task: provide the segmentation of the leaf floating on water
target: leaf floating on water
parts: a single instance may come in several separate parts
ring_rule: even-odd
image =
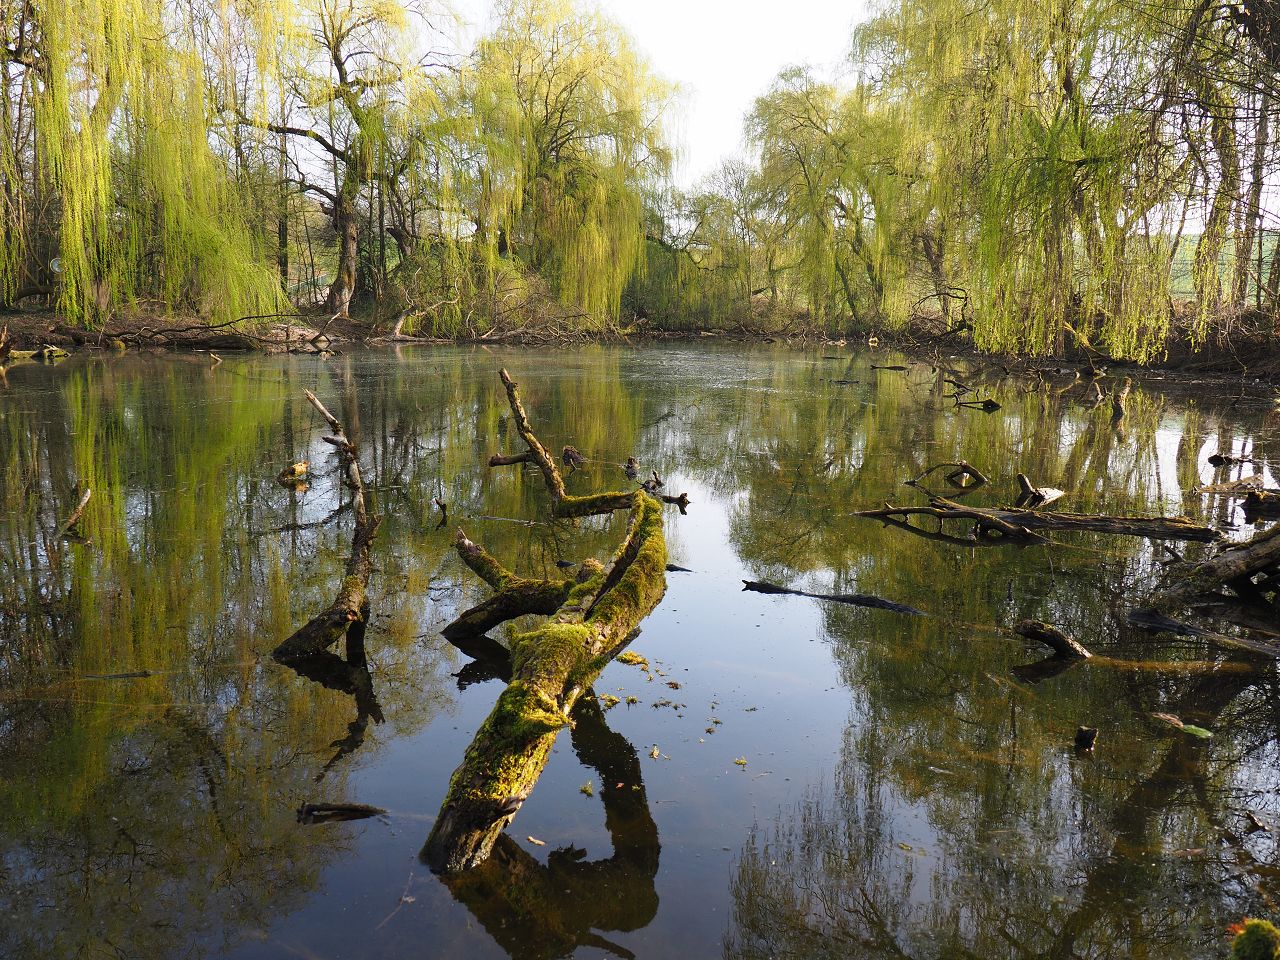
[[[651,758],[658,759],[660,755],[660,751],[657,745],[654,745],[650,753]]]
[[[907,852],[913,852],[914,848],[910,844],[903,842],[898,842],[897,846],[901,849]]]
[[[734,760],[735,764],[743,767],[747,766],[748,760],[744,757],[739,757]]]
[[[592,781],[588,781],[579,788],[580,792],[586,796],[590,797],[594,796],[594,786]]]
[[[609,694],[601,694],[598,698],[604,710],[608,710],[615,706],[621,702],[620,698]]]
[[[530,835],[526,838],[529,842],[539,846],[545,846],[547,842]]]

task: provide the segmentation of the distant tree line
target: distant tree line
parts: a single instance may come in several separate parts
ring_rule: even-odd
[[[730,161],[697,192],[669,195],[663,215],[655,217],[647,275],[636,296],[650,313],[710,320],[802,309],[808,322],[833,330],[898,328],[923,318],[948,326],[971,325],[977,343],[990,349],[1042,355],[1082,344],[1121,356],[1150,359],[1175,335],[1192,344],[1242,331],[1271,333],[1280,304],[1280,251],[1275,214],[1277,72],[1280,68],[1280,3],[1141,0],[892,0],[855,31],[849,82],[829,83],[802,69],[786,70],[757,102],[746,126],[752,161]]]

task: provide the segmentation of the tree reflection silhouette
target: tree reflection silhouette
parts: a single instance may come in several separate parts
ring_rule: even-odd
[[[587,861],[585,851],[575,847],[552,850],[545,865],[506,834],[500,836],[489,859],[465,872],[440,875],[440,880],[469,911],[513,960],[546,960],[571,955],[578,947],[591,946],[628,959],[634,954],[593,931],[632,931],[645,927],[657,914],[658,898],[655,885],[660,853],[658,832],[649,809],[638,756],[631,742],[608,727],[595,697],[580,700],[573,713],[572,746],[581,763],[598,771],[602,785],[600,794],[614,854],[606,859]]]

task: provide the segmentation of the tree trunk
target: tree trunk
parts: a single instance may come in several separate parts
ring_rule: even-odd
[[[358,254],[358,216],[354,201],[355,185],[349,175],[348,180],[339,193],[333,209],[333,225],[337,235],[338,247],[337,270],[328,296],[327,309],[335,316],[348,317],[350,304],[355,289]]]

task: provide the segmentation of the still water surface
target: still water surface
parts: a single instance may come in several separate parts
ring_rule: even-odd
[[[1051,547],[973,549],[921,539],[848,513],[885,502],[924,502],[902,482],[940,461],[970,460],[994,481],[968,502],[1009,503],[1017,471],[1070,492],[1065,509],[1186,515],[1247,535],[1234,502],[1196,489],[1234,475],[1207,466],[1208,452],[1247,450],[1265,464],[1279,427],[1273,402],[1231,389],[1138,387],[1120,429],[1070,378],[1013,379],[961,369],[1001,411],[956,410],[929,364],[877,372],[869,364],[902,362],[879,352],[841,358],[764,346],[743,349],[675,347],[558,352],[437,349],[311,357],[121,357],[12,368],[0,399],[0,952],[13,957],[405,958],[410,957],[1223,957],[1226,925],[1244,914],[1271,915],[1280,875],[1274,835],[1247,820],[1280,821],[1276,748],[1280,700],[1274,669],[1240,665],[1199,642],[1154,639],[1123,626],[1123,611],[1159,574],[1167,553],[1144,539],[1057,534]],[[611,663],[595,688],[620,704],[587,703],[488,865],[459,878],[436,878],[417,859],[454,767],[499,693],[437,631],[485,592],[450,549],[455,525],[525,576],[557,576],[556,560],[608,559],[622,523],[551,524],[537,473],[484,466],[490,453],[520,451],[496,370],[510,368],[546,445],[575,444],[591,461],[569,484],[579,494],[627,486],[618,465],[632,455],[694,501],[686,517],[668,508],[668,546],[679,571],[634,645],[652,669]],[[349,545],[351,517],[304,388],[315,390],[355,436],[383,523],[376,545],[366,669],[340,663],[318,683],[270,661],[270,649],[333,599]],[[1060,624],[1101,656],[1037,684],[1012,671],[1043,654],[1000,628],[1026,616]],[[918,607],[925,617],[740,591],[742,579],[773,581],[818,592],[864,592]],[[303,802],[362,802],[388,809],[388,816],[348,823],[299,824]],[[94,491],[76,544],[54,536],[85,485]],[[311,460],[311,487],[293,492],[274,481],[284,465]],[[1082,722],[1102,730],[1095,754],[1076,756],[1071,735]],[[1169,712],[1215,732],[1203,741],[1151,718]],[[449,506],[450,525],[438,530],[437,496]]]

